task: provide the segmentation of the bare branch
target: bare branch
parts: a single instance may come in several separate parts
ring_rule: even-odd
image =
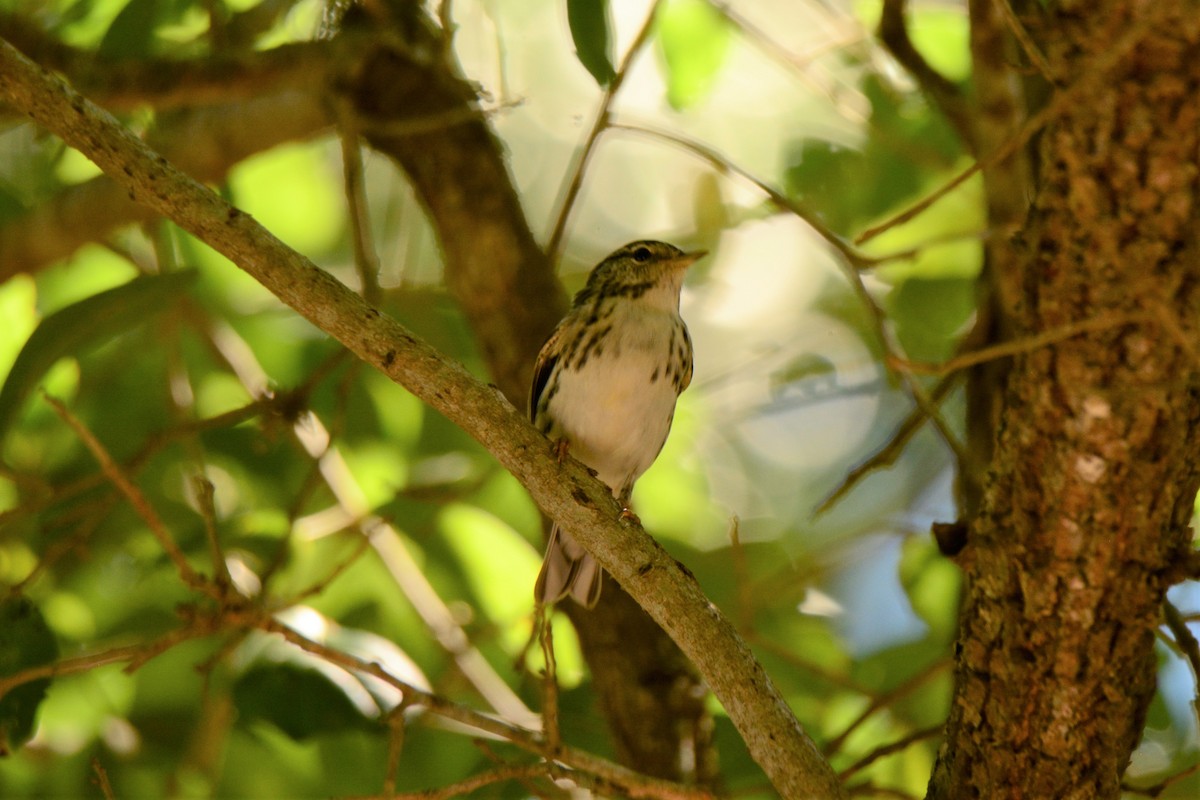
[[[850,735],[856,730],[872,715],[879,710],[893,703],[899,698],[907,695],[948,669],[951,665],[950,660],[939,660],[931,664],[893,689],[878,696],[838,735],[828,741],[823,749],[827,755],[838,752]]]
[[[91,766],[93,773],[92,783],[97,786],[104,800],[116,800],[106,771],[98,757],[94,756],[91,760]]]
[[[840,771],[839,776],[843,781],[880,759],[901,751],[919,741],[934,737],[941,733],[943,727],[941,724],[914,731],[894,742],[878,747],[846,768]]]
[[[600,134],[609,126],[611,107],[629,72],[634,61],[648,41],[659,3],[655,0],[646,17],[640,30],[617,68],[615,76],[605,90],[592,127],[580,150],[579,159],[559,203],[554,227],[551,231],[546,250],[554,262],[560,257],[566,224],[582,185],[589,160],[593,154]]]
[[[1028,352],[1088,333],[1116,328],[1136,323],[1155,323],[1160,319],[1141,312],[1123,314],[1111,314],[1067,324],[1033,335],[966,352],[939,364],[929,364],[904,360],[894,360],[895,367],[908,372],[944,376],[987,362]]]

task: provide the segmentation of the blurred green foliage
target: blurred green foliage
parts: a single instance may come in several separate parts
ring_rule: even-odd
[[[28,598],[17,595],[0,599],[0,679],[13,676],[24,670],[43,666],[54,661],[58,654],[57,643],[39,608]],[[33,734],[36,713],[49,685],[48,678],[40,678],[14,687],[0,699],[0,756],[8,756],[25,744]]]

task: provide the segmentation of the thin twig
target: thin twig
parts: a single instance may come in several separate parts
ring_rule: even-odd
[[[185,584],[190,588],[214,597],[220,595],[215,587],[193,569],[170,535],[165,525],[151,504],[124,472],[90,430],[57,399],[44,393],[44,398],[57,414],[77,435],[100,465],[107,477],[127,499],[152,533],[175,566]]]
[[[764,636],[754,629],[743,632],[748,641],[756,647],[770,653],[796,668],[801,669],[830,684],[861,694],[870,694],[870,690],[850,677],[831,670],[805,658],[797,653],[794,648],[787,647]]]
[[[947,659],[934,662],[893,689],[875,697],[861,713],[837,736],[828,741],[823,748],[824,755],[828,756],[838,752],[850,735],[856,730],[870,717],[879,710],[893,703],[900,698],[912,692],[950,667],[952,662]]]
[[[534,732],[452,702],[400,680],[375,662],[367,662],[357,657],[314,641],[272,618],[265,617],[257,621],[257,627],[279,635],[303,650],[344,669],[373,676],[399,690],[409,704],[425,708],[430,712],[503,739],[520,748],[570,766],[580,771],[597,777],[631,797],[664,798],[686,798],[690,800],[704,800],[712,797],[711,793],[664,780],[648,778],[629,769],[575,748],[563,746],[550,749],[542,736]]]
[[[1044,55],[1041,51],[1015,13],[1009,0],[996,0],[996,5],[1014,37],[1021,46],[1027,57],[1042,76],[1049,84],[1053,85],[1057,84],[1050,66]]]
[[[611,107],[630,70],[632,64],[648,41],[661,0],[654,1],[641,28],[621,61],[614,77],[605,90],[591,130],[584,142],[579,158],[558,208],[553,229],[549,238],[546,250],[552,262],[557,262],[560,255],[566,224],[582,186],[587,166],[595,150],[598,137],[610,124]]]
[[[1040,130],[1070,105],[1078,101],[1079,95],[1096,81],[1104,78],[1112,67],[1120,62],[1131,48],[1137,44],[1148,28],[1151,20],[1146,18],[1131,29],[1114,47],[1103,52],[1093,62],[1077,71],[1082,76],[1069,86],[1059,89],[1048,104],[1024,122],[1018,130],[1001,145],[972,164],[946,183],[902,212],[883,222],[864,231],[853,241],[860,246],[888,230],[912,220],[978,172],[1000,163],[1026,144]]]
[[[131,475],[135,474],[156,454],[169,444],[190,434],[233,426],[252,418],[262,411],[266,405],[266,401],[255,401],[237,409],[209,418],[185,422],[149,437],[138,452],[124,463],[124,472]],[[98,487],[106,481],[106,474],[102,471],[55,488],[47,494],[31,498],[16,508],[0,513],[0,528],[9,523],[70,499]]]
[[[389,713],[387,719],[389,731],[385,778],[383,786],[385,796],[390,796],[395,792],[396,780],[401,756],[406,738],[407,727],[406,714],[408,707],[406,703],[402,700],[400,704]]]
[[[1174,637],[1175,644],[1188,663],[1192,672],[1194,692],[1193,701],[1193,713],[1200,724],[1200,643],[1190,629],[1176,606],[1164,597],[1163,604],[1163,611],[1164,621]]]
[[[373,244],[366,193],[362,155],[357,130],[352,126],[353,114],[346,113],[341,115],[343,122],[340,138],[342,156],[344,189],[350,223],[355,267],[359,277],[361,294],[371,303],[377,303],[380,295],[379,277],[380,263]]]
[[[421,791],[395,793],[386,791],[380,795],[357,796],[345,798],[343,800],[445,800],[463,797],[484,787],[506,781],[545,776],[552,771],[551,766],[545,763],[519,765],[508,765],[482,772],[449,785]]]
[[[867,287],[862,272],[851,265],[843,265],[843,271],[863,306],[867,310],[874,334],[885,356],[885,365],[890,373],[898,377],[910,398],[933,425],[946,446],[951,450],[960,466],[969,463],[967,452],[919,381],[911,374],[896,370],[891,361],[896,357],[896,349],[889,334],[887,316]]]
[[[233,583],[216,528],[213,484],[204,475],[194,475],[193,484],[198,508],[204,523],[204,528],[213,564],[213,579],[219,589],[223,590],[233,588]]]
[[[317,596],[326,590],[329,586],[346,572],[371,546],[370,538],[365,534],[359,536],[355,548],[345,559],[334,565],[324,577],[316,580],[311,585],[297,593],[287,604],[292,605],[299,604],[311,597]]]
[[[542,724],[547,743],[552,748],[559,746],[561,742],[558,713],[558,691],[556,666],[551,619],[546,606],[539,602],[535,610],[535,629],[538,633],[545,666],[542,684]]]
[[[91,760],[91,767],[93,774],[91,782],[99,788],[102,796],[105,800],[116,800],[106,771],[98,757],[93,756]]]
[[[212,634],[219,629],[218,617],[200,617],[192,620],[182,628],[170,631],[152,642],[137,645],[121,646],[90,654],[62,659],[52,663],[29,668],[0,678],[0,699],[13,688],[34,680],[76,674],[111,664],[122,663],[139,666],[180,643]],[[130,666],[125,671],[132,671]]]
[[[898,740],[876,748],[849,766],[839,772],[839,778],[844,782],[856,773],[864,769],[877,760],[901,751],[915,743],[936,736],[942,732],[944,726],[939,724],[912,732]]]
[[[824,223],[816,212],[786,195],[706,145],[673,132],[642,126],[613,122],[607,128],[611,131],[625,131],[665,141],[681,147],[706,161],[722,174],[734,174],[750,183],[764,193],[773,204],[799,218],[856,268],[863,269],[875,266],[886,260],[895,260],[898,256],[891,256],[887,259],[867,255],[858,250]]]
[[[749,571],[746,562],[746,556],[740,538],[740,518],[735,514],[730,517],[729,530],[731,569],[735,586],[736,608],[736,618],[739,626],[744,632],[753,629],[754,611],[753,595],[750,585]]]
[[[894,367],[907,372],[943,376],[987,362],[1028,352],[1087,333],[1120,327],[1131,324],[1159,321],[1143,312],[1109,314],[1094,318],[1066,324],[1030,336],[1008,341],[962,354],[939,364],[931,364],[898,359],[894,361]]]
[[[914,78],[922,91],[947,119],[968,149],[974,151],[976,147],[973,122],[967,104],[959,87],[935,69],[914,46],[909,36],[905,18],[906,0],[884,0],[879,23],[879,35],[887,50]]]
[[[779,63],[795,71],[802,81],[812,89],[826,96],[832,102],[836,100],[828,89],[810,75],[808,68],[818,59],[831,53],[841,53],[867,39],[867,32],[853,15],[847,13],[842,19],[851,21],[844,25],[847,31],[839,31],[823,38],[819,44],[800,54],[794,54],[765,31],[725,2],[713,2],[712,7],[755,43],[758,49]],[[834,102],[837,109],[849,121],[859,124],[869,123],[858,113],[847,113],[847,107],[854,103]],[[839,87],[839,96],[844,97],[843,92],[858,99],[863,93],[843,79]]]
[[[521,784],[529,795],[544,800],[570,800],[571,792],[564,790],[560,790],[556,785],[547,785],[542,776],[535,777],[518,777],[514,779],[517,783]],[[484,739],[476,739],[471,743],[493,764],[499,766],[508,766],[508,762],[498,754],[489,741]],[[556,768],[560,766],[549,760],[549,763]],[[578,780],[574,773],[572,773],[572,781]],[[547,772],[553,778],[557,773]]]
[[[865,477],[872,472],[892,465],[927,419],[924,408],[915,405],[883,446],[849,472],[836,488],[823,499],[813,512],[815,517],[824,513],[845,496]],[[935,385],[929,395],[929,401],[933,404],[940,404],[957,381],[956,376],[947,376]]]
[[[70,526],[74,529],[70,535],[49,544],[37,562],[27,575],[12,587],[11,591],[16,594],[22,593],[43,574],[47,572],[61,559],[71,553],[78,555],[84,553],[88,541],[104,519],[120,501],[120,496],[115,493],[108,493],[93,505],[88,515],[78,524]],[[0,518],[0,529],[4,528],[4,520]],[[60,516],[59,523],[64,522]]]

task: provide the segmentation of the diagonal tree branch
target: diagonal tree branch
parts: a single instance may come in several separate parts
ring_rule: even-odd
[[[607,488],[575,461],[560,465],[541,436],[518,411],[394,320],[383,315],[311,262],[285,246],[253,220],[179,171],[104,112],[1,40],[0,70],[5,76],[0,97],[89,157],[131,193],[233,261],[299,313],[472,435],[527,487],[540,507],[568,527],[694,661],[741,733],[750,751],[784,798],[835,798],[845,796],[837,779],[748,648],[725,617],[705,597],[691,575],[636,525],[620,517],[620,507]]]
[[[162,122],[150,138],[151,145],[196,180],[207,182],[219,181],[239,161],[283,143],[311,138],[333,123],[317,92],[285,91],[227,105],[208,107],[177,113]],[[103,239],[120,226],[152,219],[158,214],[152,209],[131,199],[127,190],[106,176],[100,176],[61,191],[58,195],[0,227],[0,283],[18,274],[32,273],[74,253],[80,246]]]

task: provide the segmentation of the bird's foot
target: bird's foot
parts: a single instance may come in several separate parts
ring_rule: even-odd
[[[554,446],[555,455],[559,464],[562,465],[565,461],[569,452],[570,444],[566,438],[559,438]]]
[[[624,506],[620,514],[620,519],[629,521],[635,524],[641,525],[640,519],[638,516],[632,509],[627,506]]]

